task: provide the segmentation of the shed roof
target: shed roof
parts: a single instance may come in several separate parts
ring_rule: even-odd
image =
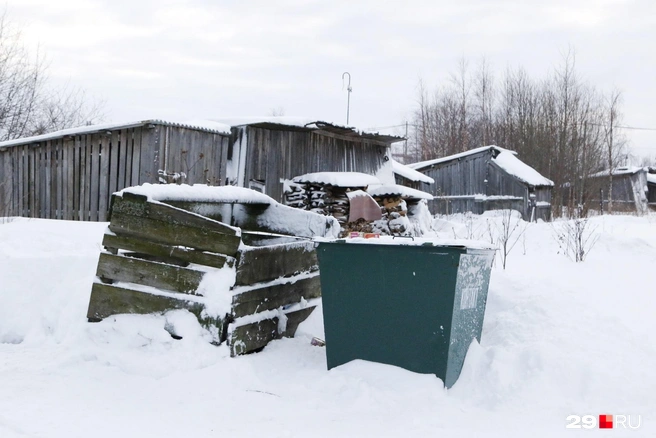
[[[423,182],[429,184],[434,184],[434,179],[420,172],[419,172],[408,166],[400,163],[393,159],[392,160],[393,172],[409,180],[417,182]]]
[[[313,119],[297,117],[289,117],[285,116],[279,117],[270,116],[268,117],[253,117],[222,119],[213,119],[218,122],[227,124],[233,127],[244,126],[252,126],[273,129],[289,129],[303,131],[307,131],[320,130],[348,137],[361,138],[387,143],[389,144],[404,140],[403,137],[381,134],[377,132],[369,132],[352,127],[346,126],[324,121]]]
[[[526,183],[533,186],[554,186],[553,182],[543,176],[536,170],[519,159],[512,151],[504,150],[491,160],[509,174]]]
[[[491,150],[495,150],[499,152],[506,151],[516,154],[516,152],[512,151],[493,145],[489,145],[473,149],[463,152],[435,159],[409,164],[407,166],[413,169],[418,170],[437,164],[448,162],[454,160],[468,156]]]
[[[41,135],[26,137],[0,142],[0,148],[41,142],[71,136],[80,135],[120,129],[125,129],[151,125],[163,125],[204,131],[219,134],[230,135],[230,126],[222,123],[210,120],[199,120],[180,122],[175,122],[158,119],[149,119],[147,120],[118,123],[112,123],[78,126],[80,127],[69,128]]]
[[[613,175],[628,175],[637,173],[641,171],[646,171],[648,170],[642,167],[630,166],[621,166],[613,169]],[[607,169],[590,175],[588,176],[593,178],[598,177],[609,176],[609,170]]]
[[[509,174],[526,183],[533,186],[553,186],[553,182],[543,176],[537,171],[519,159],[516,152],[494,145],[488,145],[460,153],[436,159],[410,164],[407,166],[417,170],[424,169],[437,164],[445,163],[465,157],[488,151],[493,151],[493,155],[492,162]]]
[[[311,183],[335,186],[338,187],[365,187],[372,184],[381,184],[381,181],[377,177],[365,173],[355,172],[317,172],[315,173],[310,173],[294,177],[292,181],[296,183]]]
[[[426,192],[410,188],[402,185],[392,184],[385,184],[381,185],[371,185],[367,188],[367,192],[372,196],[377,196],[381,197],[388,196],[400,196],[406,199],[423,199],[430,200],[434,199],[433,195]]]
[[[647,180],[649,184],[656,184],[656,174],[647,173]]]

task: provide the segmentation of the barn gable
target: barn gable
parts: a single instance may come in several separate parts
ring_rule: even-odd
[[[538,218],[549,221],[551,217],[551,195],[553,183],[516,157],[516,153],[497,146],[485,146],[462,153],[408,165],[412,168],[434,179],[436,183],[423,189],[433,194],[436,198],[428,204],[432,214],[446,214],[470,211],[477,214],[490,210],[510,208],[519,211],[525,219]]]

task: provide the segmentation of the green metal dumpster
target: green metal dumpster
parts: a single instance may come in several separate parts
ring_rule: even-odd
[[[468,349],[473,339],[480,341],[494,250],[490,246],[464,241],[441,242],[436,240],[382,237],[378,239],[345,239],[319,243],[317,250],[320,270],[326,343],[327,365],[330,369],[355,359],[360,359],[395,365],[418,373],[432,373],[443,380],[447,388],[451,387],[458,378]]]

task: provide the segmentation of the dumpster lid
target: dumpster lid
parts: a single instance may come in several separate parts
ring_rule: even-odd
[[[361,244],[386,245],[415,246],[452,247],[457,248],[484,249],[495,250],[496,247],[487,242],[476,240],[454,239],[445,239],[434,237],[425,238],[427,237],[418,238],[390,236],[381,236],[377,238],[365,238],[361,237],[334,239],[322,238],[318,237],[313,240],[322,243],[338,243]]]

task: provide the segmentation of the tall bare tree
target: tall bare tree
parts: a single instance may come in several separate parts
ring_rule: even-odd
[[[9,20],[5,12],[0,17],[0,140],[5,140],[43,133],[97,120],[100,116],[100,103],[90,103],[83,91],[74,87],[66,87],[56,90],[50,86],[47,75],[47,65],[41,53],[31,54],[22,42],[20,31]]]

